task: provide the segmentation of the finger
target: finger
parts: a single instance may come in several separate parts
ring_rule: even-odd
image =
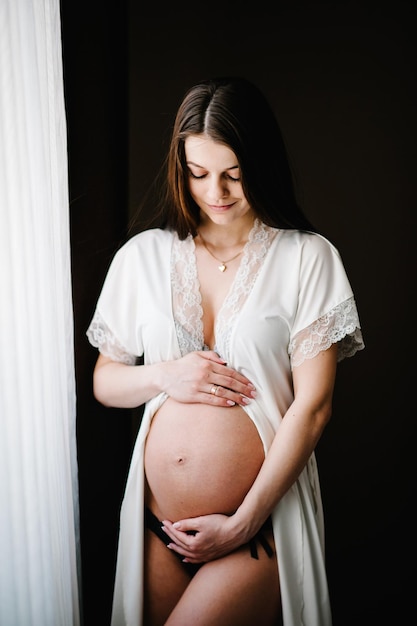
[[[236,393],[239,393],[248,397],[256,397],[256,389],[254,384],[249,379],[232,369],[227,367],[223,367],[213,366],[213,371],[208,373],[208,381],[213,385],[217,384]]]
[[[218,384],[214,384],[210,386],[210,388],[209,392],[212,396],[217,397],[217,395],[221,386]]]
[[[222,387],[228,388],[237,393],[241,393],[248,396],[255,397],[256,395],[256,389],[254,385],[246,378],[238,376],[235,376],[235,373],[229,374],[224,373],[220,374],[218,378],[220,383]]]
[[[187,558],[192,558],[193,555],[181,548],[181,547],[174,543],[169,543],[168,545],[167,543],[167,548],[180,555]]]
[[[206,350],[204,351],[199,351],[198,354],[204,358],[215,362],[223,366],[225,366],[227,362],[214,351],[210,350]]]
[[[170,538],[175,544],[185,550],[191,550],[195,535],[197,531],[191,530],[179,530],[174,527],[170,522],[162,522],[162,529]]]
[[[248,377],[231,365],[226,364],[228,363],[224,363],[219,366],[215,366],[220,372],[236,380],[248,384],[252,382]]]
[[[204,560],[209,552],[200,550],[202,548],[194,545],[190,546],[180,543],[178,539],[177,541],[172,541],[166,545],[167,547],[172,550],[183,556],[191,559],[195,559],[199,561]]]
[[[219,366],[216,364],[213,368],[213,374],[218,375],[222,380],[221,384],[225,386],[229,386],[231,387],[241,385],[245,388],[255,389],[255,387],[251,381],[247,377],[230,367],[226,366]]]
[[[236,388],[235,391],[245,392],[249,389],[254,391],[255,387],[251,381],[245,376],[233,368],[228,366],[225,360],[219,356],[215,351],[199,351],[193,354],[195,354],[213,363],[213,367],[212,374],[219,374],[224,380],[221,384],[224,386],[234,388],[234,383],[243,385],[243,387]]]
[[[166,546],[173,552],[175,552],[184,558],[182,559],[184,563],[205,563],[211,559],[208,557],[198,556],[180,548],[174,543],[171,543]]]
[[[216,384],[210,384],[206,389],[205,396],[202,400],[202,402],[211,404],[217,406],[233,406],[237,403],[229,397],[232,394],[225,394],[220,385]]]
[[[225,404],[228,406],[233,406],[237,404],[244,406],[250,403],[251,398],[242,393],[237,392],[219,385],[215,384],[210,386],[209,394],[212,398],[212,404],[219,406],[224,406]]]
[[[220,357],[213,351],[201,351],[197,354],[210,361],[213,362],[213,373],[223,375],[221,376],[229,377],[230,379],[247,386],[253,389],[255,388],[251,381],[244,375],[232,367],[228,366],[226,361]]]

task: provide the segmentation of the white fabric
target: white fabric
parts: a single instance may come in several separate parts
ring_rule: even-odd
[[[59,0],[0,0],[0,385],[0,625],[5,626],[76,626],[80,623],[78,581],[78,496],[75,431],[75,386],[69,232],[69,215],[65,112],[64,108]]]
[[[293,397],[291,379],[291,351],[298,363],[334,342],[339,341],[339,358],[354,354],[363,344],[353,293],[337,250],[323,236],[295,231],[277,231],[256,221],[234,282],[216,322],[216,350],[227,362],[254,382],[259,394],[245,409],[257,427],[266,453]],[[90,342],[115,360],[132,363],[144,353],[145,364],[178,358],[188,350],[203,349],[201,310],[193,238],[181,241],[172,233],[155,229],[136,235],[116,254],[105,281],[92,322],[87,332]],[[316,460],[313,454],[301,475],[273,512],[273,525],[279,563],[284,621],[284,626],[331,626],[331,615],[324,561],[324,535],[323,514]],[[152,417],[166,397],[160,394],[146,405],[132,458],[122,509],[112,626],[136,626],[142,623],[143,504],[144,494],[143,460],[144,444]],[[310,350],[307,340],[308,334],[316,348]]]

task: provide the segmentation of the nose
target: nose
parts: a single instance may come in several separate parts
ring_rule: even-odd
[[[226,182],[222,178],[218,177],[212,177],[211,183],[209,191],[211,200],[218,204],[229,194]]]

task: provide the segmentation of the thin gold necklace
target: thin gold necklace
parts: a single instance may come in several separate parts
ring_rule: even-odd
[[[218,268],[221,273],[225,272],[227,268],[227,264],[231,262],[236,259],[236,258],[242,254],[244,247],[235,255],[231,258],[227,260],[222,260],[215,256],[209,249],[205,241],[201,235],[201,233],[199,233],[200,238],[203,245],[208,252],[215,260],[219,262]]]

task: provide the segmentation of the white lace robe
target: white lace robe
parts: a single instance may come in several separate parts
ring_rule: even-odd
[[[255,424],[267,453],[282,419],[293,398],[291,369],[338,341],[338,360],[351,355],[364,347],[354,297],[339,253],[327,239],[316,234],[270,228],[256,220],[245,248],[237,274],[216,321],[216,351],[232,366],[252,380],[258,391],[257,398],[244,408]],[[154,229],[136,235],[117,252],[106,277],[93,319],[87,332],[90,342],[104,354],[120,362],[134,364],[138,356],[144,355],[145,364],[175,359],[190,351],[204,349],[202,313],[194,245],[191,235],[183,242],[171,231]],[[323,511],[315,455],[313,454],[299,478],[277,505],[272,515],[274,534],[279,564],[284,626],[331,626],[331,612],[325,567]],[[162,393],[146,404],[132,458],[121,510],[119,544],[111,626],[138,626],[142,624],[143,534],[144,473],[143,458],[145,440],[153,415],[167,397]]]

